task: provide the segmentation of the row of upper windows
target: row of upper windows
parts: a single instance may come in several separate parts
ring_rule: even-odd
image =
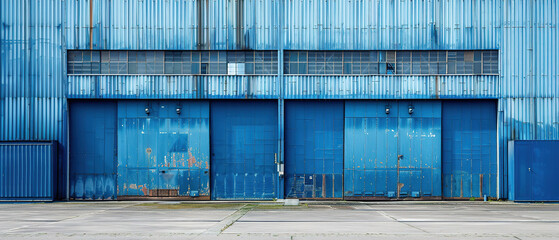
[[[88,75],[92,74],[115,75],[132,75],[136,74],[153,75],[163,74],[168,75],[194,75],[198,74],[225,75],[234,73],[236,75],[266,75],[277,74],[277,51],[69,51],[67,67],[68,74],[75,74]]]
[[[482,51],[284,51],[284,73],[290,75],[439,75],[493,75],[498,74],[498,51],[490,50]],[[93,74],[114,75],[132,75],[136,74],[151,75],[196,75],[200,74],[217,75],[278,75],[278,56],[277,51],[83,51],[79,51],[69,51],[67,64],[68,74],[76,74],[89,75]]]
[[[456,74],[465,75],[489,75],[498,74],[498,51],[289,51],[284,54],[284,73],[299,75],[312,74],[355,75],[382,75],[386,74],[407,75],[452,75]]]

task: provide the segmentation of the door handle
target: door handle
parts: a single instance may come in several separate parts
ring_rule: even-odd
[[[403,155],[399,155],[397,156],[398,158],[399,159],[403,158]]]

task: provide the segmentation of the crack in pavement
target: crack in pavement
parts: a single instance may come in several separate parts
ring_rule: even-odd
[[[201,233],[195,238],[193,239],[203,239],[205,235],[206,236],[210,235],[213,236],[217,236],[220,234],[232,225],[239,219],[257,206],[256,204],[245,204],[238,210],[228,216],[218,223],[213,226],[209,228],[205,231]]]

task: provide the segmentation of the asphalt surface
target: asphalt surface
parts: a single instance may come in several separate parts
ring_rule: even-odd
[[[271,202],[118,202],[65,202],[20,204],[0,203],[0,239],[111,239],[115,238],[128,239],[343,239],[528,239],[559,239],[559,204],[518,204],[507,202],[303,202],[298,206],[283,206],[279,203]]]

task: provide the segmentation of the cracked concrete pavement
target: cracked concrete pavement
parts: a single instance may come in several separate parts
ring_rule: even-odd
[[[518,204],[507,202],[321,202],[308,201],[298,206],[284,206],[275,202],[115,202],[0,203],[0,239],[106,239],[111,238],[136,239],[318,239],[438,239],[559,239],[559,204]]]

